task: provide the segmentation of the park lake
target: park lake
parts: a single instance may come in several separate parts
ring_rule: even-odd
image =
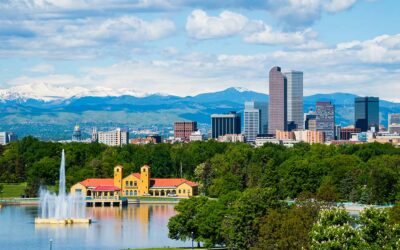
[[[86,208],[86,214],[93,220],[93,224],[85,225],[35,225],[34,220],[38,215],[39,211],[38,206],[3,206],[0,210],[0,249],[50,249],[50,244],[53,250],[60,249],[115,249],[138,248],[167,247],[179,247],[190,246],[191,242],[182,242],[169,239],[167,225],[169,218],[175,215],[174,204],[131,204],[124,208],[116,207],[100,207]]]

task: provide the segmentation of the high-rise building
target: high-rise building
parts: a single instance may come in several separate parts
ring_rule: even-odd
[[[269,102],[268,125],[268,134],[276,134],[276,130],[285,131],[287,130],[287,80],[285,76],[281,71],[280,67],[274,66],[269,72]]]
[[[304,118],[305,116],[304,128],[307,130],[315,131],[316,129],[316,112],[311,110],[307,113],[305,113]]]
[[[120,146],[128,144],[129,136],[129,135],[128,131],[120,130],[122,129],[118,128],[116,130],[104,132],[98,132],[98,139],[99,143],[103,143],[110,146]]]
[[[179,138],[183,141],[189,141],[191,133],[198,130],[197,129],[197,122],[193,121],[180,121],[174,123],[174,136],[175,138]]]
[[[252,101],[248,102],[245,102],[244,115],[244,134],[247,141],[254,142],[258,134],[267,134],[268,120],[267,122],[268,116],[268,104],[264,102],[259,102]]]
[[[287,121],[289,125],[288,130],[299,129],[303,129],[304,120],[303,111],[303,72],[299,71],[290,71],[283,73],[287,80]]]
[[[19,140],[18,139],[18,138],[16,134],[12,132],[0,132],[0,145],[5,145],[11,142]]]
[[[316,130],[324,132],[325,136],[325,141],[331,141],[335,139],[335,112],[334,105],[330,102],[317,102],[316,105]]]
[[[380,131],[379,130],[379,98],[377,97],[356,97],[355,100],[355,127],[361,129],[362,132],[365,132],[369,130],[373,127],[376,132]]]
[[[78,142],[82,140],[81,135],[80,125],[76,124],[74,127],[74,129],[72,137],[72,141]]]
[[[211,137],[211,138],[216,139],[220,136],[222,136],[228,134],[240,134],[241,132],[241,119],[240,115],[235,112],[232,112],[228,114],[215,114],[211,115],[212,130]]]
[[[286,131],[290,131],[296,129],[304,129],[303,102],[303,72],[297,71],[290,71],[282,73],[280,67],[273,67],[269,73],[269,108],[268,131],[269,134],[275,134],[277,130]]]
[[[394,134],[395,133],[400,134],[400,113],[396,114],[389,114],[388,121],[388,132],[392,134]]]

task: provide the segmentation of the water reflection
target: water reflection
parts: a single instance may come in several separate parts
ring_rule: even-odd
[[[93,224],[89,225],[74,225],[70,226],[58,225],[36,225],[32,222],[37,215],[38,207],[4,207],[0,213],[0,247],[6,249],[19,249],[23,248],[36,249],[48,248],[49,239],[53,239],[53,249],[117,249],[128,248],[163,247],[189,246],[191,244],[170,240],[167,236],[168,232],[167,225],[169,218],[175,214],[174,205],[170,204],[143,204],[141,205],[131,205],[125,208],[113,207],[99,207],[87,208],[86,214],[94,220]],[[5,226],[8,222],[12,230],[7,230]]]

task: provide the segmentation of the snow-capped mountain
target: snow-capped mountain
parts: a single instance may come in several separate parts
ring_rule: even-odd
[[[126,95],[138,97],[143,97],[149,94],[144,93],[140,93],[132,89],[115,89],[103,87],[98,87],[90,89],[82,87],[72,87],[70,88],[43,83],[36,84],[30,84],[20,85],[5,89],[0,89],[0,100],[17,100],[21,102],[31,99],[40,100],[45,102],[57,100],[67,99],[73,97],[80,97],[91,96],[95,97],[118,96]]]

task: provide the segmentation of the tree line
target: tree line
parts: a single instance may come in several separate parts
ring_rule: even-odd
[[[209,197],[218,198],[232,191],[242,192],[254,188],[268,188],[276,190],[277,198],[281,200],[298,198],[301,194],[310,193],[320,200],[329,201],[351,201],[372,204],[394,203],[400,199],[400,150],[389,144],[374,143],[359,145],[345,145],[297,144],[291,149],[279,145],[269,144],[256,148],[244,143],[221,143],[214,141],[170,144],[127,145],[120,147],[110,147],[97,143],[68,143],[46,142],[30,137],[26,137],[21,140],[0,147],[0,182],[27,182],[26,195],[35,196],[40,186],[57,185],[62,148],[66,153],[66,171],[67,185],[70,186],[86,178],[103,178],[112,176],[114,166],[120,164],[124,166],[125,175],[138,171],[143,164],[151,165],[151,173],[153,177],[182,177],[199,182],[201,193]]]
[[[223,195],[218,199],[209,199],[205,197],[195,197],[180,201],[176,207],[177,215],[170,218],[168,225],[170,238],[178,240],[192,240],[208,248],[213,247],[224,247],[230,249],[250,249],[254,250],[279,249],[285,250],[310,249],[317,250],[321,249],[330,250],[355,249],[400,249],[400,205],[392,208],[381,209],[367,208],[361,212],[358,217],[352,216],[345,210],[330,203],[313,198],[313,194],[303,194],[292,204],[279,200],[278,191],[270,188],[249,188],[242,192],[236,191]]]

